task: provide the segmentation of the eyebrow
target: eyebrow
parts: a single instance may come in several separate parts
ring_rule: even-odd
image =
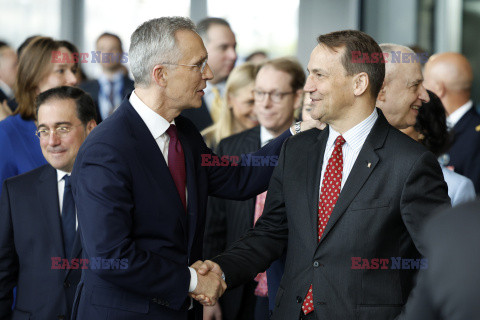
[[[57,127],[63,125],[72,125],[72,123],[67,121],[63,122],[58,122],[54,124],[54,127]],[[40,124],[39,123],[38,128],[44,127],[46,128],[49,127],[45,124]]]
[[[310,71],[312,72],[310,72],[307,67],[307,72],[309,73],[318,73],[316,72],[325,73],[326,75],[327,71],[321,68],[315,68]]]

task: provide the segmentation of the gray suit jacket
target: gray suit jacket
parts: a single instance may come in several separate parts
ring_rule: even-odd
[[[278,165],[270,181],[264,213],[255,228],[223,254],[213,259],[219,264],[225,273],[227,285],[233,287],[252,278],[280,256],[284,248],[288,244],[285,270],[276,299],[276,305],[272,319],[298,320],[304,296],[312,283],[316,319],[392,319],[399,314],[412,287],[417,270],[384,269],[352,269],[352,257],[359,257],[367,259],[396,257],[416,259],[420,257],[423,247],[419,237],[419,232],[425,220],[440,205],[449,205],[450,201],[440,167],[434,155],[417,143],[389,125],[379,109],[379,117],[366,140],[340,195],[320,242],[317,241],[317,222],[320,178],[324,152],[329,130],[311,130],[288,139],[283,146]]]

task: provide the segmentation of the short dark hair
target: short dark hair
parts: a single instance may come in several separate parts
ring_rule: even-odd
[[[444,153],[449,149],[451,142],[451,134],[449,133],[446,121],[446,111],[439,97],[431,91],[427,90],[430,100],[428,103],[423,103],[416,118],[415,130],[425,136],[420,141],[425,147],[437,156],[439,156]]]
[[[76,105],[77,113],[77,117],[85,127],[91,120],[96,120],[97,117],[95,104],[91,96],[81,89],[74,87],[66,86],[62,86],[47,90],[39,94],[36,99],[35,105],[37,118],[38,118],[38,113],[40,106],[48,101],[53,100],[66,100],[71,99],[75,101]]]
[[[122,42],[119,36],[115,34],[107,32],[103,32],[97,39],[96,42],[97,44],[99,40],[104,37],[112,37],[114,38],[119,42],[122,53],[123,51],[123,47]]]
[[[197,32],[206,44],[208,41],[207,32],[212,25],[222,25],[227,27],[231,29],[230,25],[225,19],[216,17],[207,17],[209,18],[202,19],[197,25]]]
[[[382,59],[378,59],[378,63],[373,63],[370,61],[354,63],[353,58],[353,52],[360,52],[363,54],[368,54],[369,57],[380,54],[382,51],[376,41],[370,36],[363,32],[355,30],[343,30],[321,35],[317,39],[318,43],[325,46],[337,53],[337,49],[345,49],[341,60],[342,64],[346,71],[348,76],[351,76],[361,72],[366,72],[369,78],[370,84],[370,91],[373,97],[376,98],[383,84],[385,76],[385,63],[382,62]]]
[[[303,88],[305,84],[305,79],[306,79],[304,70],[302,66],[295,58],[282,57],[270,60],[269,60],[260,65],[260,69],[261,69],[267,66],[271,66],[276,70],[285,72],[291,76],[291,80],[290,85],[293,91],[296,91]]]

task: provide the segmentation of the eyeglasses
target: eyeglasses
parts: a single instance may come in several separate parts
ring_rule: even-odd
[[[63,138],[67,136],[71,132],[74,127],[82,126],[84,124],[79,124],[81,125],[72,126],[66,127],[68,126],[60,126],[54,129],[49,129],[43,128],[36,131],[35,134],[38,138],[42,139],[46,139],[49,138],[52,133],[55,133],[59,138]]]
[[[291,92],[266,92],[258,90],[253,90],[254,98],[255,100],[260,102],[264,100],[268,95],[272,101],[276,103],[281,102],[284,97],[284,96],[295,93],[293,91]]]
[[[179,66],[194,67],[200,68],[199,69],[199,71],[203,74],[207,64],[207,60],[204,60],[204,61],[198,64],[194,65],[180,64],[166,63],[166,62],[161,64],[163,64]]]

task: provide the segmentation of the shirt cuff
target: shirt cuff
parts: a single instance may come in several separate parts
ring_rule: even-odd
[[[296,134],[295,133],[290,126],[289,130],[292,136]]]
[[[189,293],[193,292],[196,289],[198,280],[197,274],[194,268],[188,267],[191,275],[190,283],[189,288]]]

